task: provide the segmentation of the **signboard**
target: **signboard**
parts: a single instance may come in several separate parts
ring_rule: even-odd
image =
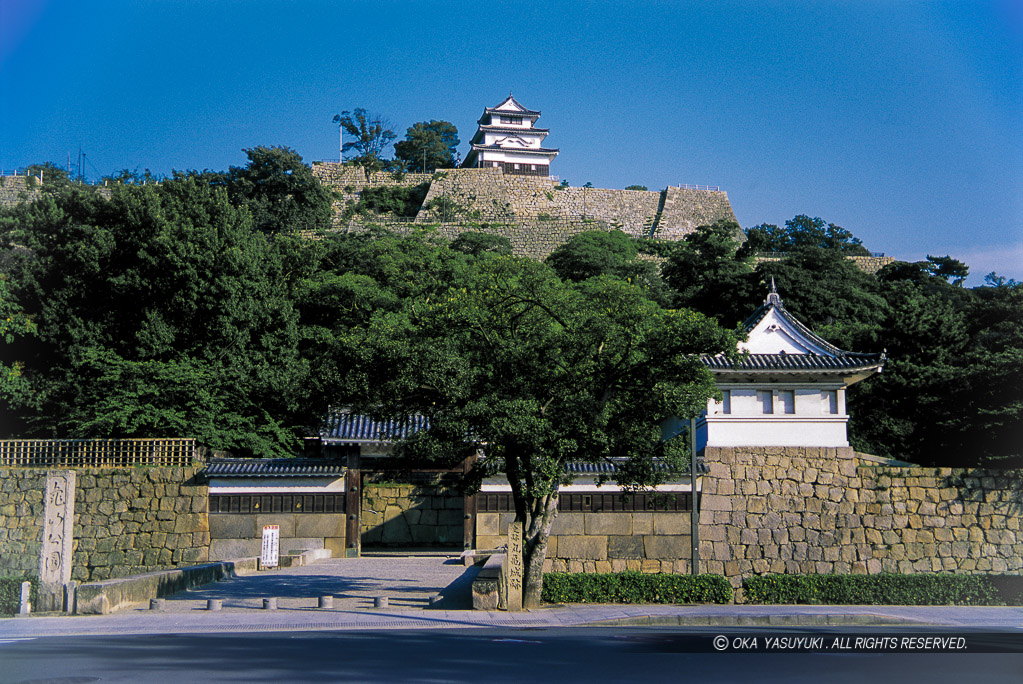
[[[262,531],[262,547],[260,561],[260,568],[271,568],[279,566],[279,525],[265,525]]]
[[[524,564],[523,553],[523,527],[521,522],[511,522],[509,526],[509,538],[507,552],[507,570],[506,574],[507,590],[507,610],[512,611],[518,611],[522,609],[523,587]]]

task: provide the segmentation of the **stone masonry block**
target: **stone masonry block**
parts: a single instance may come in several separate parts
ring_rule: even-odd
[[[627,535],[632,534],[632,515],[628,513],[584,513],[585,535]]]
[[[581,535],[585,534],[585,513],[573,513],[559,512],[552,525],[551,532],[552,535]]]
[[[568,559],[583,560],[607,560],[608,540],[606,536],[560,536],[558,545],[559,557]]]
[[[612,536],[608,537],[608,557],[612,559],[639,559],[644,557],[644,539],[647,537],[630,535],[628,536]]]
[[[691,538],[687,536],[667,536],[651,535],[643,538],[646,557],[650,559],[678,559],[691,557]]]

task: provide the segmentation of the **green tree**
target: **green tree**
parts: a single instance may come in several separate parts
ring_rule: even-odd
[[[647,290],[648,296],[663,304],[667,302],[667,292],[659,276],[656,262],[639,257],[638,242],[619,230],[607,231],[587,231],[574,235],[564,244],[558,247],[545,260],[562,279],[577,282],[602,275],[608,275],[634,282]]]
[[[255,228],[266,233],[277,233],[301,230],[322,230],[330,226],[332,215],[332,195],[317,179],[298,153],[287,147],[260,147],[243,150],[250,161],[245,167],[232,167],[226,178],[226,183],[230,197],[236,205],[245,207],[252,216]],[[214,175],[206,177],[215,186],[220,180]]]
[[[947,255],[938,257],[927,255],[928,271],[935,276],[943,278],[955,285],[961,287],[969,274],[969,269],[966,264]]]
[[[637,487],[656,483],[659,477],[651,463],[660,456],[680,470],[685,461],[676,443],[662,443],[658,424],[667,417],[696,415],[716,389],[699,355],[735,350],[735,338],[695,312],[665,310],[645,297],[641,289],[613,277],[594,278],[575,284],[562,282],[549,267],[524,258],[487,256],[441,297],[405,299],[400,310],[380,313],[352,342],[374,382],[365,385],[361,408],[394,417],[417,413],[428,417],[431,427],[404,446],[409,454],[459,458],[478,448],[484,455],[478,474],[503,473],[511,487],[518,521],[524,524],[525,606],[539,605],[543,563],[567,462],[573,461],[603,462],[624,456],[615,479],[623,485]]]
[[[715,318],[724,325],[733,326],[742,321],[756,308],[765,291],[753,269],[753,260],[745,245],[738,240],[742,234],[737,223],[727,220],[718,220],[713,225],[699,227],[675,245],[661,269],[661,274],[668,286],[676,291],[676,305],[692,308]]]
[[[71,181],[67,171],[63,168],[52,162],[47,161],[41,164],[33,164],[26,167],[26,174],[43,178],[43,184],[45,188],[62,187],[68,185]]]
[[[984,287],[968,290],[955,286],[933,271],[928,261],[914,264],[897,263],[884,268],[878,277],[880,295],[885,299],[884,316],[877,336],[888,349],[889,360],[881,376],[850,389],[850,403],[855,409],[850,418],[850,432],[856,448],[928,465],[965,467],[993,464],[1023,464],[1023,448],[1019,438],[1023,431],[1023,395],[1018,378],[1023,376],[1023,286],[993,279]]]
[[[784,229],[771,224],[762,224],[746,230],[746,236],[752,252],[788,252],[797,248],[812,247],[839,251],[851,256],[869,256],[870,253],[852,233],[834,224],[826,223],[823,219],[810,217],[805,215],[798,215],[785,223]]]
[[[356,153],[355,158],[349,158],[349,162],[363,167],[370,171],[378,171],[387,167],[387,162],[382,155],[387,146],[398,136],[392,130],[393,125],[379,114],[370,114],[362,107],[350,112],[346,110],[334,116],[333,122],[341,127],[349,136],[349,141],[342,144],[343,153]]]
[[[459,234],[451,243],[451,249],[475,256],[489,252],[502,255],[512,255],[512,246],[510,240],[504,236],[481,232],[466,231]]]
[[[456,127],[449,122],[432,120],[428,122],[419,122],[408,128],[404,140],[397,142],[394,146],[396,159],[404,162],[406,169],[413,172],[428,173],[438,169],[455,167],[457,150],[459,140]]]
[[[31,405],[34,399],[31,384],[24,375],[24,363],[16,357],[17,348],[13,346],[15,342],[33,336],[36,331],[35,323],[17,304],[10,291],[7,277],[0,273],[0,407],[5,403],[11,406],[22,407]],[[0,422],[0,436],[10,436],[9,431],[15,428],[13,418],[6,411],[0,415],[8,415],[8,419]]]
[[[185,177],[155,186],[119,186],[108,201],[74,187],[0,214],[0,238],[11,248],[3,261],[14,297],[38,326],[37,340],[20,358],[40,402],[29,409],[8,406],[32,426],[30,434],[84,437],[179,436],[185,427],[209,446],[262,455],[290,453],[295,443],[295,397],[304,385],[305,367],[298,355],[297,317],[290,302],[288,279],[275,241],[252,229],[248,212],[231,205],[225,192]]]

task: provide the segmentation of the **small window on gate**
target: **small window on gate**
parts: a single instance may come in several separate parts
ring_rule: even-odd
[[[838,414],[838,394],[837,390],[824,390],[822,393],[822,412],[826,414]]]

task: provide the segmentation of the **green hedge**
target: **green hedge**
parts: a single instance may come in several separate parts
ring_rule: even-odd
[[[0,614],[12,615],[18,613],[20,609],[21,591],[21,584],[25,581],[30,581],[32,585],[30,596],[30,601],[32,605],[36,605],[38,601],[38,582],[36,578],[28,577],[16,577],[0,576]]]
[[[772,575],[747,578],[742,582],[747,603],[786,604],[921,605],[1023,605],[1023,577],[1016,576],[934,574],[900,575],[883,573],[872,575]]]
[[[558,603],[730,603],[732,599],[732,587],[723,576],[707,574],[700,575],[646,574],[634,572],[603,574],[577,573],[544,573],[542,599],[547,602]]]

